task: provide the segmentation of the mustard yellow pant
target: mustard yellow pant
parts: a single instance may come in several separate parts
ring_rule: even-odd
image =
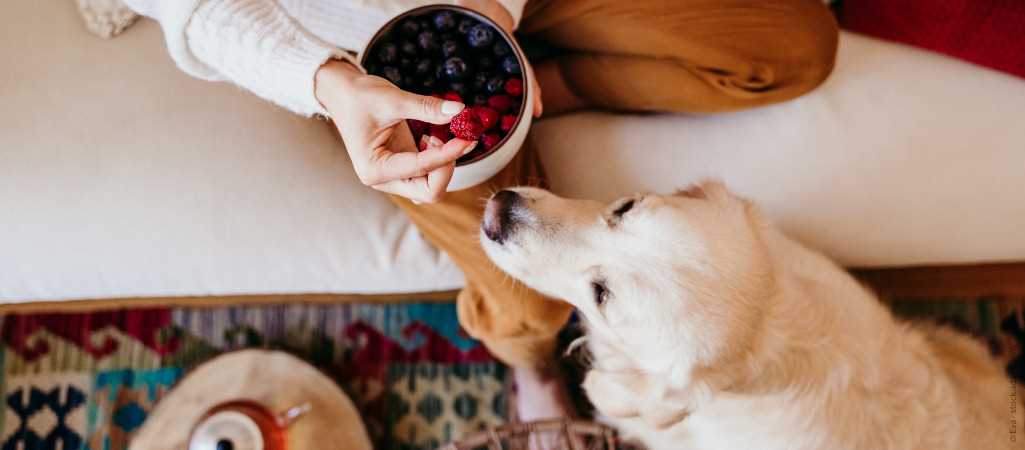
[[[561,73],[574,93],[594,105],[615,110],[711,113],[755,107],[794,98],[817,87],[832,71],[839,33],[834,19],[821,0],[540,0],[529,3],[519,30],[567,53],[557,58]],[[469,334],[481,340],[495,356],[512,365],[540,367],[552,361],[556,335],[572,313],[568,304],[545,297],[506,276],[489,261],[476,238],[486,197],[501,188],[518,185],[544,186],[544,173],[530,139],[520,153],[504,170],[482,185],[449,194],[440,204],[416,205],[402,198],[393,198],[432,243],[448,253],[465,274],[468,283],[457,298],[460,322]]]

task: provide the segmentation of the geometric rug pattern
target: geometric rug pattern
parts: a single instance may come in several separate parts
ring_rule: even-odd
[[[191,368],[221,353],[246,348],[262,348],[286,351],[310,363],[333,378],[357,405],[377,450],[431,449],[507,419],[507,371],[485,349],[460,330],[453,303],[347,303],[332,305],[296,303],[277,305],[116,309],[83,313],[0,314],[0,385],[4,410],[0,417],[0,450],[124,450],[153,407]],[[889,302],[898,316],[942,321],[978,335],[989,343],[994,352],[1010,361],[1009,371],[1025,380],[1025,357],[1020,353],[1025,336],[1025,318],[1019,312],[1021,301],[948,299],[900,301]]]
[[[246,348],[284,350],[314,365],[333,378],[359,407],[376,449],[430,449],[490,425],[502,424],[506,418],[506,370],[477,342],[461,332],[453,303],[332,304],[307,304],[125,309],[79,313],[11,314],[0,316],[0,390],[3,394],[4,412],[0,417],[2,450],[124,450],[153,407],[191,368],[223,352]]]

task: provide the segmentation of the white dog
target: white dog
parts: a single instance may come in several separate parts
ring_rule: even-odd
[[[825,257],[792,241],[767,224],[752,204],[731,194],[719,183],[708,183],[668,196],[646,194],[629,197],[605,206],[592,201],[562,199],[540,189],[518,188],[496,193],[487,205],[480,238],[487,253],[500,268],[545,294],[566,300],[578,309],[587,326],[587,342],[594,359],[583,386],[594,406],[625,434],[654,450],[758,449],[967,450],[1025,448],[1025,437],[1015,435],[1023,414],[1012,383],[982,345],[946,328],[897,322],[872,294]]]

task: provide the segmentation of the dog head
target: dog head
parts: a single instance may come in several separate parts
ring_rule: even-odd
[[[640,370],[647,373],[671,374],[716,364],[749,345],[763,313],[763,303],[774,291],[773,274],[761,232],[762,223],[753,205],[731,194],[720,183],[705,183],[672,195],[638,194],[604,205],[594,201],[565,199],[536,188],[516,188],[498,192],[488,201],[481,229],[481,242],[489,257],[504,271],[544,294],[567,301],[577,309],[586,322],[595,365],[608,370]]]

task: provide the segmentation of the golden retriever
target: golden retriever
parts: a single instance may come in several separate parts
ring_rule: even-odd
[[[721,183],[710,182],[670,195],[638,194],[604,205],[593,201],[564,199],[537,188],[518,188],[498,192],[487,202],[480,240],[490,258],[503,270],[535,289],[573,304],[587,326],[586,342],[594,360],[582,386],[597,410],[627,438],[636,439],[650,449],[912,450],[1025,448],[1015,434],[1022,417],[1014,385],[982,344],[946,328],[897,321],[876,297],[830,260],[790,239],[768,224],[753,204],[730,193]]]

